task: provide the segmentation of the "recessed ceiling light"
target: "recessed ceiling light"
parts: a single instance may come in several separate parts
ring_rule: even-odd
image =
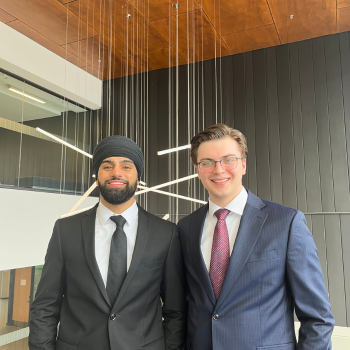
[[[293,19],[294,17],[294,15],[290,15],[290,19]]]
[[[177,9],[178,8],[180,7],[180,4],[174,4],[173,7]]]
[[[126,14],[125,16],[126,18],[130,18],[131,16],[131,14]]]
[[[27,94],[12,87],[7,88],[11,91],[16,93],[33,100],[43,104],[47,103],[46,102],[37,98]]]

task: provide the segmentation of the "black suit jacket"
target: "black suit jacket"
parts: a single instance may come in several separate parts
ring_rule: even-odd
[[[181,249],[175,225],[151,214],[139,207],[138,231],[131,265],[114,305],[111,305],[95,258],[95,230],[96,206],[92,209],[71,217],[57,220],[48,248],[42,275],[30,313],[30,325],[29,346],[30,350],[93,350],[97,349],[126,350],[145,349],[149,350],[180,349],[184,341],[186,316],[183,263]],[[164,304],[162,308],[160,296]]]

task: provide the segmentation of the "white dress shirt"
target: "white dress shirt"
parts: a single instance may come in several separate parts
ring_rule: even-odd
[[[110,249],[112,236],[116,229],[116,223],[109,219],[112,216],[117,216],[100,202],[97,208],[95,224],[95,254],[97,262],[103,281],[106,287],[109,261]],[[126,210],[121,215],[127,220],[123,228],[127,238],[127,270],[129,270],[132,258],[136,240],[138,224],[138,208],[135,200],[133,205]]]
[[[229,238],[230,250],[230,255],[231,255],[238,231],[241,219],[242,214],[246,204],[248,196],[247,192],[243,186],[241,192],[224,208],[230,210],[230,212],[225,221],[227,225]],[[202,235],[201,240],[201,250],[204,261],[209,272],[211,256],[213,239],[214,231],[217,221],[217,217],[214,215],[215,211],[221,208],[214,203],[209,199],[209,209],[204,223]]]

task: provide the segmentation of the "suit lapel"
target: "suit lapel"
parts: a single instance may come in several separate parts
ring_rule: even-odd
[[[96,260],[95,249],[95,225],[97,205],[95,207],[85,213],[86,215],[82,221],[82,230],[83,244],[86,260],[91,272],[94,279],[101,293],[109,306],[110,304],[109,299],[107,294],[103,280]]]
[[[190,232],[189,236],[191,241],[190,245],[192,249],[192,254],[195,266],[201,282],[204,289],[213,305],[215,305],[216,301],[212,286],[208,272],[202,255],[201,248],[201,243],[202,231],[205,219],[209,208],[209,204],[206,204],[197,212],[195,217],[191,220],[190,225]]]
[[[263,225],[268,215],[268,213],[264,209],[265,205],[260,198],[257,197],[248,190],[248,199],[242,216],[233,251],[231,255],[229,265],[221,291],[217,303],[217,307],[219,307],[234,285],[238,278],[259,237]]]
[[[144,251],[149,237],[151,221],[145,210],[138,205],[138,222],[137,235],[133,254],[131,264],[122,286],[120,290],[116,300],[114,306],[118,303],[127,289],[138,268],[139,265],[144,254]]]

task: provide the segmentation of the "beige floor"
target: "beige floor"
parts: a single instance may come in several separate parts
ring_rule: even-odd
[[[0,347],[1,350],[29,350],[28,343],[28,338],[25,338],[14,342]]]

